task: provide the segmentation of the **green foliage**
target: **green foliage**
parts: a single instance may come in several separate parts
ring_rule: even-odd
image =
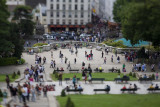
[[[45,45],[49,45],[46,43],[37,43],[33,45],[33,47],[37,47]]]
[[[130,71],[129,76],[132,76],[132,72],[131,73]]]
[[[135,79],[136,77],[136,73],[134,71],[133,76]]]
[[[20,60],[22,65],[23,63],[24,65],[25,61],[22,57]]]
[[[66,95],[65,90],[64,88],[61,92],[61,97],[65,97]]]
[[[68,97],[67,102],[65,106],[66,107],[74,107],[74,103],[72,102],[70,97]]]
[[[0,97],[3,97],[3,94],[1,88],[0,91]]]
[[[8,58],[0,58],[0,66],[13,65],[17,63],[15,62],[19,59],[15,57],[10,57]]]
[[[53,73],[54,75],[56,72],[56,70],[54,70]]]
[[[103,43],[109,46],[117,47],[122,48],[127,48],[127,46],[123,45],[123,41],[115,41],[112,39],[108,40],[103,42]]]
[[[121,73],[120,70],[120,68],[117,73],[120,74]]]
[[[16,78],[16,74],[17,73],[13,72],[12,77],[12,79],[15,79]]]
[[[17,73],[17,75],[19,75],[20,77],[21,74],[19,70]]]
[[[148,58],[147,54],[145,52],[145,48],[143,47],[139,50],[138,50],[137,54],[138,58]]]
[[[59,79],[58,78],[58,72],[55,73],[55,78]]]
[[[11,56],[12,51],[13,53],[13,48],[14,46],[10,40],[10,34],[9,30],[10,24],[8,20],[8,19],[10,15],[8,11],[7,5],[6,4],[6,0],[0,0],[0,55],[4,57],[8,57]]]
[[[155,74],[152,74],[152,79],[155,80]]]

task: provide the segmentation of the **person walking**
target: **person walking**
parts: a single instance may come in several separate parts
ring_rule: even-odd
[[[53,68],[53,60],[51,60],[50,68]]]
[[[102,50],[102,59],[104,55],[103,51]]]
[[[70,60],[67,67],[67,69],[70,68],[71,70],[70,62]]]
[[[158,80],[159,76],[158,71],[156,74],[156,80]]]
[[[3,94],[3,101],[6,106],[7,103],[7,99],[8,95],[6,90],[6,88],[2,94]]]
[[[107,60],[105,56],[104,60],[104,64],[106,64],[106,60]]]
[[[10,80],[8,75],[6,75],[6,79],[7,89],[9,88],[10,84]]]
[[[58,77],[59,81],[59,86],[62,86],[62,73],[60,72]]]
[[[77,61],[75,57],[74,62],[76,65],[76,61]]]
[[[120,57],[118,55],[117,60],[117,62],[120,63]]]
[[[36,101],[36,91],[34,86],[32,84],[31,89],[31,93],[32,97],[31,95],[31,101],[34,102]]]
[[[112,54],[111,61],[112,63],[113,61],[113,56]]]
[[[53,63],[54,67],[53,65],[54,69],[56,67],[56,63],[54,59]]]
[[[68,57],[67,59],[65,56],[65,64],[67,64]]]
[[[74,87],[76,86],[76,76],[75,74],[72,80]]]
[[[26,84],[24,84],[22,90],[22,98],[24,103],[26,103],[26,99],[28,94],[28,90]]]

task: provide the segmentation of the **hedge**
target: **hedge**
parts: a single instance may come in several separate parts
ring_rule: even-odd
[[[49,45],[46,43],[37,43],[32,46],[34,47],[42,46],[45,45]]]
[[[17,64],[17,61],[21,63],[18,64],[24,64],[25,62],[25,60],[21,58],[20,61],[18,58],[14,57],[9,57],[7,58],[0,58],[0,66],[14,65]]]

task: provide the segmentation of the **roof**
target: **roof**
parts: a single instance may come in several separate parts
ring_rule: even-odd
[[[33,8],[34,8],[39,4],[45,4],[46,6],[46,0],[25,0],[25,4]]]

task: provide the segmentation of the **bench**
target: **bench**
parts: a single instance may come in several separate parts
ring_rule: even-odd
[[[69,78],[64,78],[64,79],[66,82],[67,84],[67,81],[72,80]],[[78,84],[78,81],[80,81],[80,78],[76,78]]]
[[[145,81],[152,81],[154,79],[150,78],[139,78],[139,80],[140,82]]]
[[[134,92],[138,90],[138,88],[136,89],[121,89],[122,93],[124,93],[126,91],[136,93]]]
[[[64,72],[64,70],[54,70],[57,72]]]
[[[93,70],[96,72],[100,72],[99,68],[98,70],[96,69],[95,69]],[[103,72],[104,70],[105,69],[100,70]]]
[[[93,70],[91,69],[83,69],[80,71],[83,71],[88,72]]]
[[[79,71],[79,69],[71,69],[68,71],[73,72],[74,72],[74,71],[78,73]]]
[[[92,77],[91,82],[94,81],[101,81],[103,84],[103,81],[106,79],[104,78],[93,78]]]
[[[121,81],[121,82],[125,81],[127,83],[128,80],[129,82],[130,78],[115,78],[114,81],[116,81],[117,84],[117,81]]]
[[[116,69],[112,68],[114,69],[110,69],[107,71],[112,72],[116,72],[120,71],[120,69]]]
[[[69,93],[70,92],[79,92],[81,94],[82,91],[83,93],[83,89],[69,89],[65,90]]]
[[[111,89],[96,89],[92,90],[95,91],[95,95],[97,91],[104,91],[108,94],[110,90]]]
[[[160,88],[157,89],[153,88],[148,88],[147,90],[150,92],[160,91]]]

